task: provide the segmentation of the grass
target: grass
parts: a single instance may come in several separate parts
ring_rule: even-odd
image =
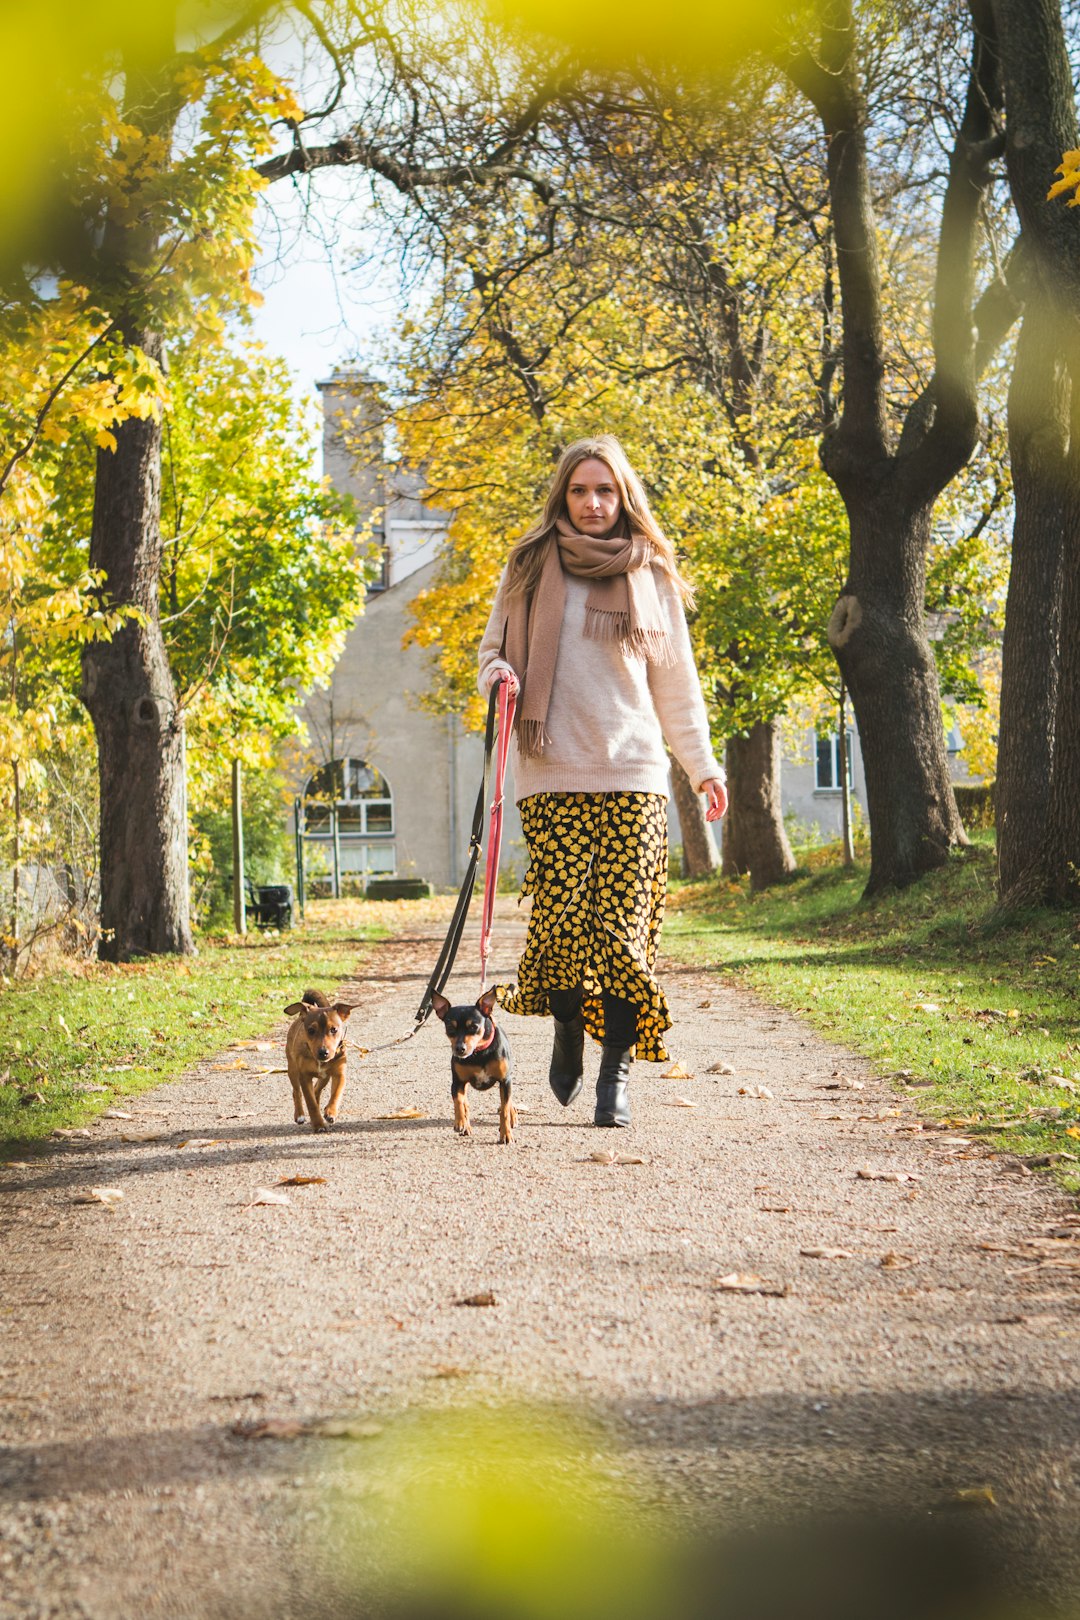
[[[188,1066],[238,1039],[262,1036],[310,983],[329,990],[353,970],[369,943],[430,916],[440,916],[450,903],[437,899],[424,903],[328,901],[309,904],[305,923],[287,932],[202,937],[195,957],[155,957],[131,964],[70,963],[32,980],[6,985],[0,994],[0,1151],[18,1149],[58,1128],[75,1128],[122,1099],[179,1076]],[[402,1011],[406,1027],[414,1009],[410,1002]],[[282,1063],[282,1057],[267,1053],[266,1064]]]
[[[994,854],[988,836],[909,889],[860,903],[868,871],[864,863],[845,871],[834,848],[814,853],[792,882],[755,896],[745,884],[716,879],[674,887],[663,940],[669,955],[710,968],[801,1015],[825,1034],[863,1054],[904,1088],[915,1086],[921,1113],[994,1140],[995,1148],[1027,1156],[1068,1155],[1051,1161],[1068,1189],[1080,1192],[1080,1008],[1076,997],[1080,954],[1080,917],[1043,910],[1005,919],[994,917]]]

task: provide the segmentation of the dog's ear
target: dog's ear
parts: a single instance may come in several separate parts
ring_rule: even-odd
[[[451,1003],[443,996],[436,992],[432,992],[432,1008],[440,1020],[445,1020],[446,1016],[450,1009]]]
[[[333,1009],[343,1021],[347,1021],[350,1014],[354,1008],[352,1004],[338,1003],[334,1005]]]
[[[298,1016],[306,1013],[311,1010],[310,1005],[303,1002],[297,1002],[291,1004],[284,1009],[285,1014],[289,1016]]]
[[[477,1008],[483,1013],[485,1017],[490,1017],[492,1009],[495,1003],[497,987],[493,986],[484,991],[476,1003]]]

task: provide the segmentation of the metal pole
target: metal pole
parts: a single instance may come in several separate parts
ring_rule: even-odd
[[[305,895],[304,848],[304,828],[303,801],[298,796],[294,801],[294,814],[297,881],[297,897],[300,920],[304,919]]]
[[[331,804],[331,822],[333,869],[333,898],[340,898],[341,888],[341,858],[338,813],[338,805],[336,799]]]
[[[242,800],[242,767],[239,759],[234,759],[232,765],[232,833],[233,855],[233,907],[235,931],[239,934],[246,934],[246,917],[244,879],[244,854]]]
[[[842,680],[840,685],[839,708],[838,761],[841,791],[843,864],[848,867],[854,863],[854,855],[851,820],[851,795],[849,777],[849,765],[846,730],[846,686]]]

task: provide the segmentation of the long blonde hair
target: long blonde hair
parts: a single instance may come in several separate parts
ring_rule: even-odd
[[[548,543],[554,533],[559,519],[568,520],[566,493],[575,470],[583,461],[595,458],[605,463],[610,469],[621,499],[622,513],[632,537],[646,538],[653,546],[657,565],[676,583],[685,603],[693,604],[693,588],[679,573],[674,547],[663,532],[651,510],[641,478],[631,464],[619,440],[610,433],[577,440],[564,450],[556,467],[541,516],[512,547],[508,561],[508,586],[511,593],[531,596],[539,580],[548,551]]]

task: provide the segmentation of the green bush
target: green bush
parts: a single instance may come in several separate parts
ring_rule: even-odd
[[[244,772],[242,788],[245,876],[255,884],[288,883],[295,888],[295,846],[288,819],[288,806],[281,775],[276,769],[248,769]],[[213,867],[193,902],[201,926],[227,926],[232,916],[232,827],[230,786],[226,778],[220,800],[211,808],[206,808],[192,817],[193,830],[208,843]]]
[[[984,830],[993,830],[995,826],[995,780],[979,783],[956,784],[954,790],[957,807],[962,823],[967,831]]]

